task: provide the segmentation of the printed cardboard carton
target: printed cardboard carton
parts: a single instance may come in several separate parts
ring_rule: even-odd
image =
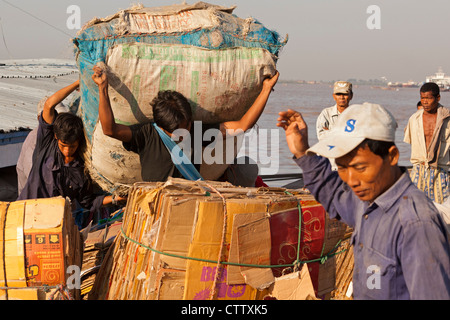
[[[44,286],[54,287],[60,285],[66,286],[66,281],[72,273],[67,274],[68,266],[75,266],[81,269],[82,239],[72,217],[69,200],[59,197],[46,199],[27,200],[8,203],[0,203],[0,227],[4,232],[4,237],[0,235],[0,242],[3,243],[0,258],[0,265],[2,265],[0,272],[0,286],[5,287],[11,287],[15,288],[22,287],[27,289],[0,290],[0,296],[4,299],[43,299],[46,295],[43,290]],[[79,288],[72,288],[71,293],[75,299],[79,296]]]

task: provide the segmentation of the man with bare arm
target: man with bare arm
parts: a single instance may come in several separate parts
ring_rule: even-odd
[[[450,110],[444,107],[440,103],[440,93],[439,86],[434,83],[426,83],[420,89],[421,105],[423,107],[411,116],[405,129],[404,136],[404,142],[411,144],[411,162],[413,166],[410,175],[413,182],[420,190],[424,191],[429,198],[439,204],[441,204],[449,197],[449,180],[448,171],[450,167],[450,159],[449,155],[450,147]]]

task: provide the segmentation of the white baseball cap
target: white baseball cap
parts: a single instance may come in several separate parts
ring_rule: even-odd
[[[345,109],[339,116],[335,126],[327,133],[326,137],[313,146],[308,149],[307,153],[314,153],[329,158],[339,158],[349,153],[366,139],[382,141],[395,142],[395,131],[398,126],[396,120],[388,110],[377,104],[371,104],[367,103],[352,105]]]

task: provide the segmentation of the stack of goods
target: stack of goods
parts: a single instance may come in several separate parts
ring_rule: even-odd
[[[128,125],[147,122],[153,118],[150,102],[154,99],[159,91],[172,90],[180,92],[190,101],[194,119],[211,124],[240,119],[261,91],[264,79],[275,74],[278,55],[287,41],[281,41],[277,33],[269,30],[253,18],[242,19],[232,14],[235,7],[225,7],[200,2],[191,5],[183,4],[152,8],[137,6],[119,12],[104,19],[94,19],[86,24],[73,40],[75,46],[77,62],[80,72],[80,85],[81,99],[78,111],[84,122],[88,145],[86,156],[86,164],[94,180],[106,191],[115,191],[142,180],[138,155],[125,150],[120,142],[104,135],[98,120],[98,86],[92,81],[93,67],[99,62],[106,63],[111,105],[116,121]],[[212,177],[200,172],[205,179],[216,180],[226,170],[226,166],[220,166],[220,170],[209,170]]]
[[[84,243],[83,265],[81,272],[81,299],[87,299],[88,295],[92,288],[99,269],[100,269],[107,252],[115,238],[120,233],[121,219],[108,223],[100,224],[90,230]]]
[[[189,181],[181,179],[169,179],[167,183],[137,183],[130,191],[120,234],[111,248],[100,279],[95,285],[94,299],[130,299],[143,300],[148,299],[165,300],[244,299],[249,300],[269,298],[281,298],[274,291],[275,284],[292,283],[283,278],[291,274],[293,280],[298,282],[300,274],[308,273],[312,283],[313,291],[312,297],[323,298],[335,289],[335,252],[346,230],[346,225],[330,219],[324,209],[310,194],[277,188],[240,188],[227,183],[207,181]],[[282,286],[277,286],[277,292],[282,291]]]
[[[79,299],[79,291],[77,277],[80,273],[82,256],[82,237],[73,219],[69,201],[61,197],[47,199],[27,200],[8,203],[0,201],[0,299],[12,300],[16,299],[29,300],[37,300],[54,298],[69,299]]]
[[[352,282],[354,266],[354,262],[353,247],[351,244],[350,238],[352,229],[348,228],[346,235],[344,235],[344,239],[339,246],[338,251],[342,253],[336,256],[336,268],[337,272],[336,277],[336,289],[332,293],[332,298],[336,300],[348,300],[352,299]]]

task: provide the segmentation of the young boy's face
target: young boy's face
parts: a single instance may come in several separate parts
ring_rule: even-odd
[[[76,141],[72,143],[68,143],[64,142],[63,141],[58,139],[58,145],[59,149],[64,156],[66,158],[70,158],[74,156],[79,146],[79,141]]]

